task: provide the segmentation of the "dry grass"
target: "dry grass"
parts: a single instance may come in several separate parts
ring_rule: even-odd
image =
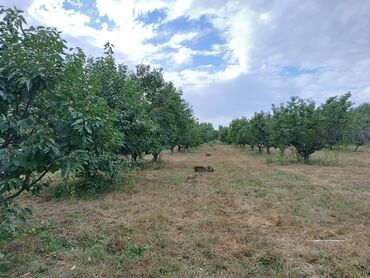
[[[55,200],[25,199],[24,203],[33,205],[34,215],[27,224],[25,230],[13,241],[0,245],[0,250],[5,256],[0,262],[0,276],[23,277],[366,277],[370,275],[370,149],[356,153],[347,151],[321,152],[314,155],[312,165],[281,163],[277,154],[262,155],[224,145],[205,146],[190,153],[164,154],[160,165],[148,164],[146,169],[132,173],[129,178],[134,185],[91,200],[63,199],[59,201]],[[194,174],[192,167],[199,164],[214,165],[215,173]]]

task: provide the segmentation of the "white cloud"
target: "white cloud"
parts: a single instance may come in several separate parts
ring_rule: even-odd
[[[115,51],[123,55],[133,64],[148,61],[152,63],[162,58],[171,59],[178,65],[190,64],[194,54],[205,55],[219,55],[224,54],[224,59],[226,63],[226,68],[210,72],[205,77],[202,71],[198,74],[204,77],[197,80],[199,85],[208,84],[217,78],[226,79],[234,78],[249,71],[250,52],[252,44],[252,14],[245,8],[240,9],[237,5],[228,4],[224,5],[221,1],[215,1],[211,3],[178,0],[166,1],[133,0],[129,1],[105,0],[96,0],[96,6],[100,16],[106,16],[115,23],[115,27],[109,31],[107,23],[102,23],[99,31],[88,25],[91,20],[87,15],[74,11],[63,9],[63,0],[53,0],[47,1],[35,0],[28,10],[29,15],[35,20],[41,23],[56,27],[71,36],[78,37],[85,37],[93,46],[101,48],[108,41],[115,45]],[[169,19],[173,19],[179,16],[183,16],[194,19],[206,15],[226,40],[226,45],[215,45],[212,50],[199,51],[184,47],[183,43],[197,38],[199,32],[176,33],[165,43],[159,46],[147,43],[147,40],[156,36],[156,24],[145,25],[135,19],[138,15],[162,8],[168,11]],[[76,6],[81,6],[80,0],[67,0]],[[179,50],[173,52],[164,52],[165,46]],[[185,85],[179,79],[179,85]]]
[[[180,48],[174,55],[174,59],[176,63],[182,65],[187,64],[191,61],[192,57],[192,51],[188,48],[182,47],[184,48]]]
[[[182,47],[182,43],[193,39],[199,34],[195,32],[189,32],[187,33],[180,33],[173,35],[169,41],[163,44],[162,43],[162,47],[180,48]]]
[[[114,24],[114,28],[80,12],[63,9],[63,0],[33,0],[30,6],[24,5],[25,1],[13,0],[27,9],[27,16],[36,24],[54,26],[72,38],[80,38],[87,44],[100,49],[108,41],[113,43],[116,47],[115,51],[119,59],[126,63],[135,64],[144,62],[168,67],[164,69],[165,77],[184,89],[184,96],[192,96],[196,113],[205,108],[198,99],[203,101],[212,95],[212,102],[216,108],[209,107],[210,112],[201,114],[204,119],[211,119],[216,122],[224,119],[249,113],[248,109],[268,109],[271,103],[285,101],[291,95],[313,98],[319,102],[332,95],[343,93],[350,89],[353,93],[352,101],[361,102],[370,99],[370,83],[369,78],[370,58],[368,50],[370,43],[368,28],[370,24],[370,2],[366,0],[351,1],[315,0],[303,2],[298,6],[295,1],[225,0],[204,1],[186,0],[96,0],[98,12],[102,16],[106,15]],[[180,16],[195,20],[206,17],[225,42],[221,44],[215,44],[206,50],[191,49],[187,42],[201,38],[205,31],[200,28],[190,32],[174,31],[168,41],[156,46],[147,40],[162,34],[157,30],[161,23],[143,25],[136,17],[147,13],[156,9],[165,9],[168,13],[167,22]],[[204,66],[191,67],[195,55],[201,55],[222,57],[221,65],[211,66],[206,61]],[[319,70],[310,74],[282,75],[282,68],[287,66],[305,69],[315,68]],[[94,20],[101,29],[99,31],[88,25]],[[67,0],[74,5],[81,6],[80,0]],[[254,97],[254,104],[249,107],[246,101]],[[229,101],[227,97],[239,97],[238,101]],[[223,103],[230,103],[226,110]]]
[[[139,22],[135,21],[135,13],[132,5],[131,9],[124,9],[123,2],[109,1],[97,1],[98,12],[102,15],[106,15],[114,21],[115,26],[112,30],[108,30],[107,25],[103,24],[101,30],[97,30],[87,25],[91,20],[87,15],[70,10],[63,9],[63,0],[51,0],[49,1],[37,0],[32,3],[28,10],[28,14],[36,21],[42,24],[46,24],[50,26],[54,26],[71,36],[78,37],[87,37],[88,41],[94,46],[100,48],[108,41],[115,45],[115,51],[123,55],[133,63],[137,63],[141,62],[149,56],[158,51],[158,47],[144,42],[155,35],[154,26],[150,25],[145,26]]]

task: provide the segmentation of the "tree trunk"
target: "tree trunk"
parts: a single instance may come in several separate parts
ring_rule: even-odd
[[[174,146],[170,148],[171,154],[173,154],[175,146]]]
[[[311,155],[305,154],[303,155],[304,163],[305,164],[307,164],[309,161],[309,156]]]
[[[181,152],[181,147],[182,146],[178,145],[178,152]]]
[[[137,161],[137,159],[138,155],[136,154],[132,154],[132,159],[133,161]]]
[[[155,153],[154,155],[153,153],[153,160],[154,162],[158,162],[159,160],[159,153]]]
[[[360,146],[356,144],[355,152],[357,152],[359,147]]]
[[[252,151],[254,151],[255,146],[253,145],[250,146]]]
[[[270,154],[270,146],[269,146],[266,148],[267,154]]]
[[[285,154],[285,148],[284,147],[280,147],[280,154],[283,155]]]
[[[259,153],[262,153],[262,147],[260,146],[258,146],[258,149]]]

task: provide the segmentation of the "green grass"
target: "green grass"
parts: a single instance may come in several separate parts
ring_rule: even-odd
[[[0,240],[0,277],[19,277],[29,272],[29,277],[272,277],[365,277],[370,276],[369,239],[366,227],[370,226],[369,209],[369,184],[370,168],[363,167],[370,162],[367,149],[360,153],[353,153],[346,150],[334,150],[337,162],[330,166],[319,163],[314,164],[266,162],[267,154],[260,154],[223,145],[204,146],[190,153],[165,154],[162,163],[145,162],[142,167],[123,177],[122,183],[108,191],[88,197],[72,197],[68,194],[56,199],[25,198],[21,201],[34,206],[34,212],[27,223],[23,224],[13,238]],[[197,163],[213,165],[216,171],[212,173],[195,174],[191,168]],[[314,155],[313,159],[331,160],[323,151]],[[341,239],[346,241],[340,243],[312,242],[327,239]],[[211,157],[204,157],[207,152],[213,153]]]

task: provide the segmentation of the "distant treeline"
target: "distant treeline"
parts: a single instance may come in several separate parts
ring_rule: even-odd
[[[365,103],[355,108],[350,101],[351,93],[348,93],[341,96],[331,97],[322,105],[316,106],[315,102],[309,99],[303,99],[296,97],[292,97],[290,101],[279,106],[272,105],[272,111],[255,113],[253,117],[249,119],[244,117],[239,119],[234,119],[228,127],[219,126],[219,137],[222,142],[242,146],[249,145],[253,150],[256,146],[261,153],[265,148],[268,154],[271,147],[280,149],[282,154],[287,147],[294,147],[298,153],[300,158],[307,162],[311,154],[326,147],[330,149],[337,145],[348,144],[355,145],[355,151],[359,147],[370,143],[370,103]]]

